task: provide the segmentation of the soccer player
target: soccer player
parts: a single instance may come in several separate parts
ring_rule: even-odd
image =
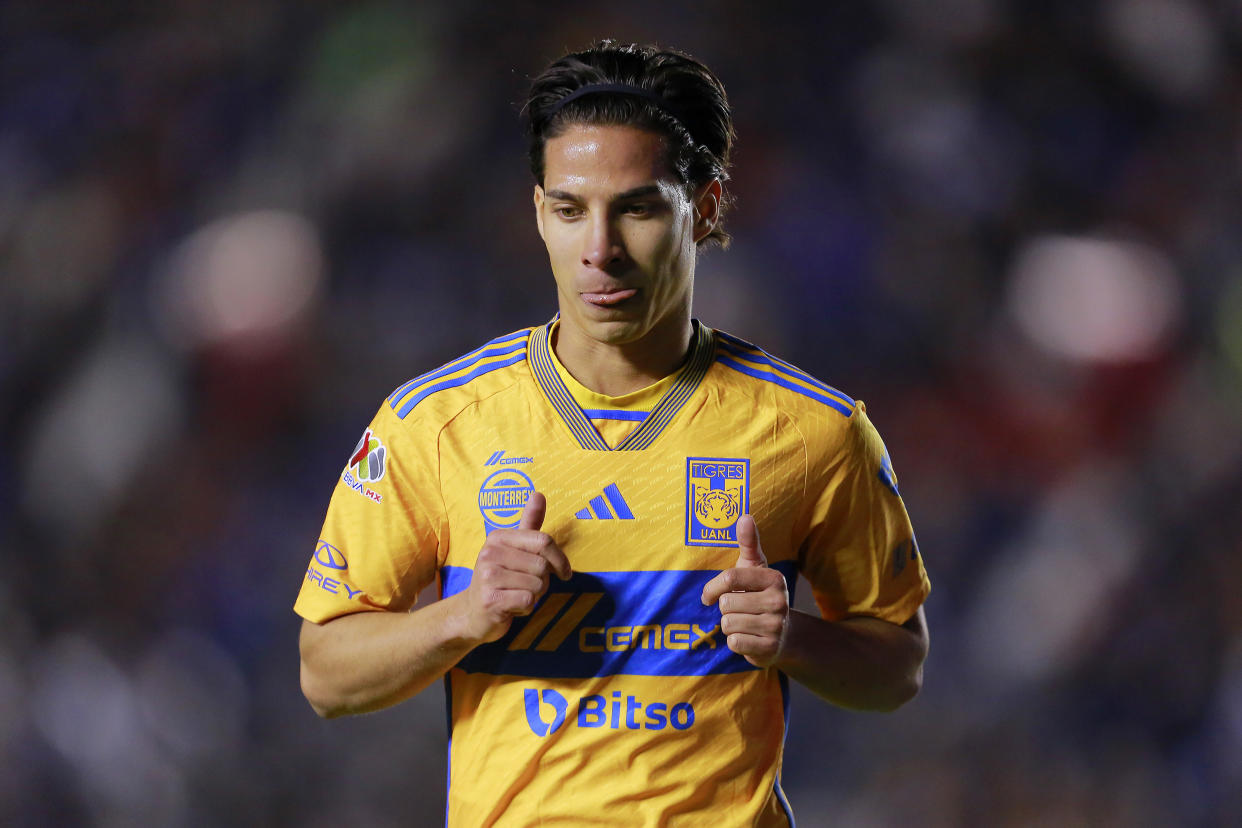
[[[398,387],[383,403],[343,469],[295,607],[301,617],[302,689],[316,711],[328,717],[393,706],[445,676],[451,714],[449,824],[788,825],[794,820],[779,783],[790,676],[832,703],[856,709],[893,710],[917,693],[928,640],[921,605],[930,588],[891,464],[862,403],[751,344],[691,318],[697,250],[726,238],[720,226],[733,130],[725,91],[711,70],[681,53],[605,42],[552,63],[534,82],[527,102],[536,222],[549,254],[560,311],[550,322],[508,334]],[[820,615],[792,610],[789,594],[799,572],[810,582]],[[411,613],[417,594],[437,578],[441,598]]]

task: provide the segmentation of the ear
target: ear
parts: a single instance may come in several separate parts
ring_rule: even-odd
[[[544,202],[544,192],[541,186],[537,184],[534,186],[533,198],[536,214],[536,220],[539,234],[542,239],[546,240],[544,229],[544,216],[542,211],[542,207]]]
[[[712,232],[719,218],[719,211],[723,190],[721,183],[718,179],[714,179],[700,190],[695,199],[694,208],[695,219],[693,235],[695,243],[700,242]]]

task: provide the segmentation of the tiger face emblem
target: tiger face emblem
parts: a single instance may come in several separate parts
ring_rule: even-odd
[[[709,490],[700,496],[695,505],[695,513],[701,523],[705,526],[715,528],[723,528],[736,522],[740,514],[740,499],[738,490],[725,491],[719,490]]]

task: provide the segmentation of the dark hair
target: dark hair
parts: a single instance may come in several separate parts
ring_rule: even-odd
[[[727,180],[730,153],[734,138],[731,114],[723,84],[709,68],[687,55],[669,49],[603,40],[583,51],[570,53],[552,63],[534,79],[524,109],[527,121],[531,170],[537,183],[543,185],[545,143],[561,134],[570,124],[628,125],[650,130],[663,136],[670,155],[670,164],[683,184],[696,189],[714,179]],[[597,84],[621,85],[638,88],[635,92],[604,90],[563,101],[582,87]],[[729,237],[718,220],[714,229],[700,244],[715,242],[727,247]],[[719,207],[722,215],[728,199],[723,195]]]

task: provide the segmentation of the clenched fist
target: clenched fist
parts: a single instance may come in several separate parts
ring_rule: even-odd
[[[777,570],[769,568],[761,547],[755,522],[749,514],[738,519],[737,533],[740,552],[735,567],[723,571],[704,586],[701,601],[706,605],[718,604],[721,612],[721,627],[730,650],[743,656],[753,665],[763,668],[773,665],[781,655],[790,609],[787,585],[783,574]]]
[[[552,573],[565,580],[573,574],[566,556],[550,536],[540,530],[546,513],[546,500],[541,493],[533,492],[523,510],[517,529],[495,529],[488,536],[478,556],[469,587],[465,591],[467,602],[467,627],[470,637],[481,643],[497,640],[509,630],[514,617],[528,615],[547,591]]]

